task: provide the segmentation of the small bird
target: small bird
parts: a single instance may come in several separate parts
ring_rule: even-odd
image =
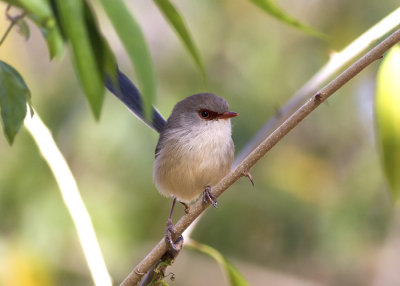
[[[231,135],[231,118],[239,114],[229,111],[228,104],[225,99],[210,93],[201,93],[190,96],[177,103],[166,122],[156,109],[152,109],[153,115],[150,121],[144,116],[141,97],[139,92],[134,85],[119,69],[117,86],[110,78],[106,78],[106,87],[127,106],[130,110],[151,127],[161,134],[156,148],[153,180],[158,190],[163,196],[174,197],[166,228],[166,239],[174,250],[175,245],[172,239],[173,228],[172,219],[172,213],[177,200],[186,206],[188,212],[188,204],[194,201],[203,193],[203,203],[210,202],[213,206],[217,207],[216,197],[211,193],[211,187],[215,185],[230,171],[234,157],[234,145]]]
[[[174,196],[179,202],[189,203],[198,197],[206,188],[215,184],[230,171],[234,156],[234,146],[231,136],[231,125],[230,118],[237,116],[236,112],[230,112],[226,101],[222,98],[210,93],[203,93],[190,96],[176,104],[162,131],[156,148],[153,178],[156,186],[160,193],[166,196]]]
[[[231,125],[230,118],[237,116],[237,113],[229,111],[228,104],[225,99],[210,93],[203,93],[190,96],[177,103],[160,134],[159,140],[156,149],[153,179],[158,190],[162,195],[174,198],[167,224],[166,235],[169,242],[173,246],[171,235],[173,225],[171,216],[176,200],[186,205],[199,197],[203,192],[203,202],[209,201],[217,208],[215,197],[211,192],[211,187],[215,185],[230,171],[234,157],[234,144],[231,137]]]

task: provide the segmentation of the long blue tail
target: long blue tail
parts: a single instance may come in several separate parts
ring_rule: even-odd
[[[107,89],[115,95],[120,101],[126,105],[128,109],[132,112],[144,122],[159,133],[160,133],[165,125],[166,121],[158,111],[153,107],[152,123],[145,119],[143,112],[143,107],[142,98],[139,91],[130,79],[118,69],[117,77],[118,81],[118,86],[116,86],[109,76],[106,76],[105,83]]]

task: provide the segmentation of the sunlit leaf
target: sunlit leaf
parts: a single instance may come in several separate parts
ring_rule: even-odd
[[[17,5],[21,7],[25,10],[25,11],[33,15],[39,19],[40,19],[40,21],[44,22],[48,20],[53,16],[50,4],[48,0],[17,0],[19,1],[15,1],[21,5]]]
[[[103,76],[98,68],[97,60],[90,41],[90,36],[87,29],[84,10],[84,2],[80,0],[57,0],[56,2],[59,10],[63,30],[66,34],[67,38],[71,41],[75,66],[78,75],[93,112],[96,118],[99,118],[104,95]]]
[[[275,2],[275,0],[249,0],[257,6],[270,15],[285,23],[298,29],[310,35],[315,36],[321,38],[326,38],[326,35],[299,21],[288,14],[281,9]]]
[[[230,281],[230,285],[235,286],[245,286],[250,285],[243,276],[234,265],[227,260],[219,251],[207,245],[196,242],[197,241],[190,240],[185,246],[208,255],[218,262],[222,269],[224,269]]]
[[[173,27],[181,39],[188,50],[193,59],[197,65],[204,78],[205,76],[205,69],[199,53],[197,48],[188,30],[185,25],[183,19],[179,13],[169,0],[154,0],[157,5],[163,14]]]
[[[391,49],[384,59],[378,72],[375,102],[375,113],[377,132],[376,137],[381,150],[381,155],[385,174],[389,183],[394,200],[398,200],[400,196],[400,46],[398,45]]]
[[[156,91],[155,86],[155,76],[149,50],[146,43],[144,36],[138,24],[129,12],[129,10],[122,0],[116,0],[112,1],[106,0],[100,0],[100,1],[113,25],[125,48],[135,68],[136,73],[141,92],[143,96],[143,104],[146,118],[150,118],[152,106],[155,96]]]
[[[15,136],[18,132],[22,124],[26,114],[26,105],[30,98],[30,92],[21,75],[12,67],[6,63],[0,60],[0,105],[3,130],[9,143],[12,144],[14,140]]]

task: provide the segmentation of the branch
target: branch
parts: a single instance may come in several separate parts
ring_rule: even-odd
[[[62,197],[75,225],[79,240],[90,271],[93,279],[96,286],[111,286],[112,282],[104,261],[91,220],[79,192],[78,186],[70,169],[62,154],[58,148],[49,130],[40,119],[36,112],[32,115],[29,111],[24,120],[25,126],[32,136],[40,151],[44,159],[53,173],[60,190]]]
[[[325,65],[308,81],[295,93],[287,103],[276,112],[276,115],[267,122],[241,151],[236,157],[233,165],[235,166],[245,158],[256,146],[262,142],[278,123],[295,111],[300,105],[310,94],[314,93],[326,82],[344,68],[352,61],[354,60],[374,42],[390,32],[400,25],[400,8],[398,8],[368,30],[339,52],[333,54]]]
[[[306,100],[309,95],[315,93],[323,84],[336,75],[353,61],[369,48],[375,42],[392,31],[400,25],[400,7],[399,7],[370,28],[340,51],[333,54],[325,65],[293,95],[287,103],[277,111],[275,116],[269,119],[264,125],[235,157],[233,169],[258,145],[272,132],[275,127],[292,113]],[[191,234],[199,220],[198,219],[195,223],[191,224],[190,228],[185,231],[183,235],[185,240],[190,239]]]
[[[11,21],[8,27],[3,35],[0,40],[0,46],[1,46],[14,26],[17,22],[25,16],[25,12],[23,12],[20,14],[16,16],[12,16],[9,14],[10,8],[11,10],[11,5],[8,5],[5,12],[6,16],[7,19]]]
[[[315,109],[331,95],[359,73],[361,71],[376,60],[381,58],[385,52],[398,42],[400,41],[400,30],[397,30],[374,48],[358,60],[342,73],[314,95],[277,128],[260,144],[232,171],[219,182],[213,189],[213,194],[218,197],[227,189],[241,177],[245,174],[274,146],[287,134]],[[123,286],[132,286],[137,284],[143,276],[162,256],[167,251],[168,245],[163,237],[160,241],[150,252],[131,272],[121,284]],[[189,213],[184,215],[175,225],[175,231],[180,234],[191,225],[194,221],[210,204],[204,205],[200,199],[190,209]]]

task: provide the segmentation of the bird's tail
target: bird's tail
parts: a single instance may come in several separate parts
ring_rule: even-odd
[[[132,112],[140,119],[149,126],[155,130],[156,130],[159,134],[165,125],[166,121],[153,105],[152,110],[152,120],[151,122],[144,117],[142,97],[140,93],[132,81],[124,74],[117,68],[117,84],[107,75],[105,80],[105,84],[108,90],[114,94],[121,102],[125,104],[128,109]]]

